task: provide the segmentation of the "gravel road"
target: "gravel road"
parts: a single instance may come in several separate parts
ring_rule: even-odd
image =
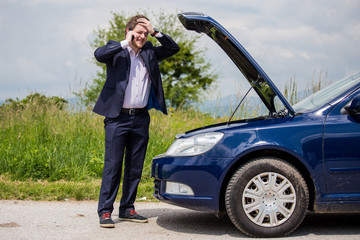
[[[157,240],[175,240],[222,239],[252,239],[240,233],[229,221],[221,221],[211,214],[189,210],[158,202],[136,202],[137,212],[149,218],[149,223],[136,223],[115,221],[116,227],[112,229],[99,228],[98,217],[96,212],[97,202],[93,201],[79,201],[55,202],[0,200],[0,239],[119,239],[130,240],[134,239]],[[341,240],[360,239],[360,214],[346,215],[322,215],[308,214],[303,223],[295,232],[283,239],[316,239]],[[115,205],[113,220],[117,217],[118,205]]]

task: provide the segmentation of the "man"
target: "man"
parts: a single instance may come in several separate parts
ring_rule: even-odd
[[[116,227],[110,216],[113,210],[113,204],[116,198],[121,178],[123,156],[125,151],[125,161],[122,194],[119,211],[119,219],[136,222],[148,222],[147,218],[136,213],[134,206],[138,185],[140,180],[149,137],[149,128],[150,118],[147,110],[154,108],[167,114],[164,95],[158,61],[171,56],[179,51],[178,45],[168,36],[158,31],[144,15],[136,15],[129,20],[125,28],[126,35],[125,40],[120,42],[111,40],[105,45],[95,50],[95,57],[99,62],[107,64],[107,78],[93,111],[104,116],[105,132],[105,160],[98,206],[98,211],[101,227]],[[149,34],[160,42],[161,46],[155,47],[147,39]]]

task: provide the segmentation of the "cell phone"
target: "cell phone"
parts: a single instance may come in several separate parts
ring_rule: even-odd
[[[132,35],[131,41],[135,40],[134,39],[134,35]],[[134,29],[130,28],[129,27],[129,31],[132,31]]]

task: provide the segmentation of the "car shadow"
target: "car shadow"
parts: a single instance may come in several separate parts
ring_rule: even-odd
[[[360,234],[360,213],[350,214],[317,214],[309,212],[306,216],[303,222],[298,228],[292,235],[294,236],[298,236],[311,234],[316,235],[341,235],[345,236],[358,235]]]
[[[246,235],[240,232],[231,222],[228,218],[223,218],[219,219],[214,215],[210,213],[196,211],[185,209],[175,209],[160,208],[156,209],[144,209],[140,212],[149,218],[149,219],[157,217],[156,223],[161,227],[170,231],[185,233],[197,234],[201,235],[203,234],[217,236],[221,236],[226,235],[234,237],[246,237]],[[360,234],[360,214],[320,214],[308,213],[301,225],[292,233],[285,238],[313,235],[323,236],[330,235],[341,235],[345,236],[358,235]]]
[[[228,218],[224,218],[218,219],[215,215],[210,213],[204,212],[195,211],[187,209],[153,209],[147,213],[145,210],[141,211],[144,215],[152,217],[157,217],[156,223],[161,227],[170,231],[185,233],[197,234],[201,235],[203,234],[216,236],[229,235],[236,237],[242,237],[246,236],[237,229],[231,222]],[[151,215],[146,215],[149,213]]]

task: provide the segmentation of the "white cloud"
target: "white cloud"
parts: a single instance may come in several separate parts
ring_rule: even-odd
[[[28,83],[36,84],[40,83],[42,84],[54,81],[56,78],[53,74],[48,72],[36,63],[34,61],[27,59],[23,57],[18,57],[15,61],[14,67],[17,69],[23,82]]]
[[[285,58],[293,58],[294,56],[293,52],[287,49],[281,49],[280,53],[279,51],[280,56],[284,57]]]
[[[356,22],[355,24],[351,25],[345,26],[344,32],[356,43],[360,44],[360,22]]]
[[[155,0],[148,3],[138,0],[128,2],[121,0],[30,0],[26,1],[16,0],[2,0],[0,4],[0,33],[2,37],[0,64],[0,79],[1,99],[18,96],[20,89],[28,88],[58,94],[68,91],[68,84],[76,78],[89,82],[98,67],[89,62],[93,57],[93,51],[89,45],[89,40],[97,26],[105,27],[112,16],[111,11],[118,12],[125,10],[133,13],[140,8],[155,11],[162,9],[169,11],[201,11],[211,16],[231,32],[248,51],[275,82],[280,85],[295,74],[300,79],[307,79],[317,69],[327,72],[329,78],[339,78],[360,69],[358,58],[360,51],[358,47],[360,38],[360,3],[355,0],[286,1],[282,0],[275,1],[261,0],[257,1],[231,0],[218,1],[212,0],[191,1],[185,0],[180,2]],[[223,55],[220,63],[217,61],[222,50],[214,43],[207,53],[216,67],[223,68],[220,88],[224,86],[223,95],[236,91],[234,86],[243,85],[243,82],[233,82],[242,77],[227,56]]]

